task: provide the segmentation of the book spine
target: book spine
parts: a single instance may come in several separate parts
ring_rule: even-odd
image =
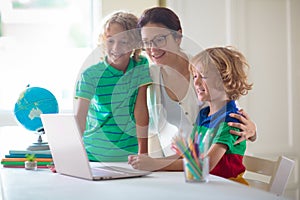
[[[5,158],[25,158],[26,156],[26,154],[8,154],[10,155],[5,155]],[[52,158],[52,155],[51,154],[47,155],[49,154],[35,154],[35,157],[38,158]]]
[[[28,160],[25,158],[4,158],[0,160],[2,161],[0,162],[14,162],[12,161],[20,162],[24,162]],[[53,161],[52,158],[36,158],[35,161],[42,162],[51,162]]]
[[[23,165],[3,165],[4,168],[25,168],[25,166]],[[43,165],[39,166],[38,164],[37,168],[48,168],[48,166],[47,165]]]
[[[25,162],[11,161],[5,161],[0,163],[3,165],[12,165],[13,166],[24,165]],[[38,166],[43,165],[47,166],[48,165],[52,164],[52,162],[37,162],[37,164]]]
[[[44,154],[48,155],[52,153],[51,152],[50,150],[39,150],[35,151],[25,150],[9,150],[9,154],[26,154],[24,155],[29,154]]]

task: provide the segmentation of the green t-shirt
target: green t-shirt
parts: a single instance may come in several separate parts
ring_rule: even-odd
[[[147,59],[141,56],[139,62],[135,62],[131,57],[126,72],[118,70],[111,66],[105,61],[101,62],[86,69],[81,75],[80,79],[77,83],[76,90],[76,97],[84,98],[90,100],[90,104],[87,119],[86,129],[83,136],[83,140],[90,160],[95,161],[111,162],[116,161],[127,161],[128,155],[138,153],[138,144],[136,134],[136,127],[134,115],[134,108],[139,87],[153,83],[152,82],[149,71],[149,65]]]
[[[208,116],[211,108],[207,107],[201,109],[197,118],[196,122],[191,138],[195,138],[196,131],[198,133],[199,143],[199,148],[202,153],[213,144],[219,143],[227,146],[227,150],[218,163],[209,173],[226,178],[235,178],[245,171],[245,167],[243,164],[243,156],[245,152],[246,148],[246,141],[243,141],[238,144],[234,144],[239,137],[239,136],[231,134],[229,130],[234,130],[239,131],[239,129],[229,126],[227,122],[232,122],[241,123],[236,118],[230,117],[230,113],[234,113],[238,114],[238,109],[236,105],[235,101],[229,101],[226,105],[217,112],[212,115]],[[209,144],[205,144],[206,141]],[[205,138],[210,140],[205,140]]]

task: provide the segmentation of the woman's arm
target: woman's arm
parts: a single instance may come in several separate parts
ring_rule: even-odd
[[[86,119],[89,107],[90,101],[86,99],[80,98],[79,98],[75,100],[75,113],[78,125],[80,129],[81,135],[82,137],[86,127]]]
[[[237,144],[245,140],[255,141],[257,136],[257,128],[255,123],[251,120],[249,115],[242,109],[238,111],[241,115],[233,113],[230,114],[230,116],[235,118],[239,120],[242,123],[237,123],[229,122],[228,125],[234,127],[239,128],[241,131],[230,130],[230,133],[236,135],[240,136],[240,138],[234,143]]]
[[[140,154],[147,154],[148,152],[148,134],[149,116],[147,104],[147,85],[146,85],[139,88],[137,97],[134,110],[134,114],[136,122],[136,131],[138,139],[138,147],[139,145],[138,152]]]

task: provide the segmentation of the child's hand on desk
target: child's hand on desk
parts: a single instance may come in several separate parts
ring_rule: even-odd
[[[159,169],[159,165],[157,165],[157,160],[146,155],[129,155],[128,158],[128,164],[129,164],[135,169],[149,171],[154,171]]]

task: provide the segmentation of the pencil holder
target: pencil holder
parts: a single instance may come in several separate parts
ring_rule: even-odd
[[[185,180],[187,182],[208,182],[209,168],[209,157],[205,157],[203,158],[198,158],[198,160],[190,159],[183,158],[183,164]]]

